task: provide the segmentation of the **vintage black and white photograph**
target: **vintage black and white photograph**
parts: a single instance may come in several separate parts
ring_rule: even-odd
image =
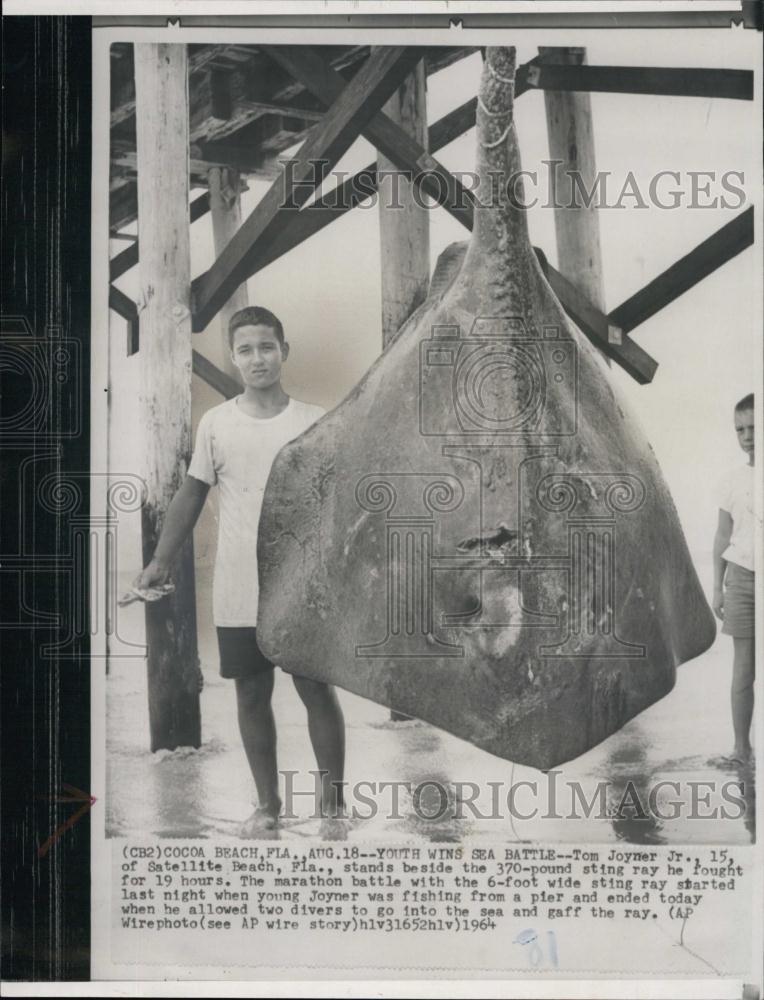
[[[242,977],[290,964],[289,929],[305,948],[300,964],[336,969],[482,970],[731,976],[749,971],[756,803],[755,602],[760,601],[761,485],[754,444],[761,427],[762,342],[760,208],[760,40],[740,32],[538,30],[389,34],[112,28],[95,45],[93,254],[105,254],[94,293],[93,432],[103,482],[91,511],[103,656],[94,661],[94,742],[103,758],[102,856],[113,860],[102,923],[113,926],[113,963],[236,967]],[[336,932],[354,933],[354,957],[333,954]],[[247,932],[268,954],[232,957]],[[585,947],[571,949],[574,923],[593,930]],[[224,883],[217,861],[238,874]],[[219,920],[237,933],[214,935]]]
[[[751,0],[518,2],[197,0],[7,0],[2,14],[2,314],[0,318],[2,497],[2,892],[0,896],[0,991],[5,995],[482,996],[761,1000],[764,923],[762,821],[762,566],[764,335],[762,5]]]

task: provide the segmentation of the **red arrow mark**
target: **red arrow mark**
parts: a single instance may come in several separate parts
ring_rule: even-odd
[[[78,820],[88,812],[96,801],[96,797],[82,791],[73,786],[66,784],[62,784],[63,790],[69,794],[65,796],[56,796],[53,801],[64,803],[82,802],[84,804],[55,830],[47,840],[38,849],[38,857],[43,857],[66,830],[73,826]]]

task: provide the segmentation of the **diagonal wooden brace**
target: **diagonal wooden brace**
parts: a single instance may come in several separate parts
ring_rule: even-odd
[[[122,251],[109,261],[109,267],[110,281],[114,281],[138,263],[139,257],[139,243],[137,239],[132,245]],[[189,215],[190,223],[195,222],[210,210],[209,193],[205,192],[193,200],[189,207]]]
[[[420,145],[380,111],[369,121],[364,136],[403,170],[412,171],[413,177],[423,170],[428,171],[420,182],[422,187],[470,230],[473,223],[473,198],[450,172],[422,149]],[[566,310],[587,336],[640,383],[650,382],[658,364],[633,341],[623,337],[620,344],[609,329],[607,318],[539,254],[548,280]],[[317,97],[326,103],[332,101],[343,86],[343,79],[312,50],[265,47],[270,57],[283,66]],[[527,68],[523,67],[523,91]],[[471,114],[472,107],[464,109],[467,115]]]
[[[109,308],[125,319],[128,325],[127,334],[127,344],[126,355],[130,356],[137,353],[139,345],[139,332],[140,328],[139,311],[136,303],[129,297],[114,285],[109,284]]]
[[[242,393],[242,385],[216,366],[196,350],[192,350],[192,367],[193,373],[226,398],[229,399]]]
[[[612,320],[588,300],[576,286],[549,264],[541,250],[534,248],[538,259],[550,286],[570,317],[594,345],[619,365],[641,385],[652,381],[658,364],[651,356],[613,324]]]
[[[739,214],[612,311],[609,317],[610,323],[618,327],[626,334],[655,314],[754,242],[754,211],[752,206]]]
[[[326,195],[297,213],[292,213],[284,227],[274,241],[257,256],[252,275],[372,195],[376,190],[376,163],[371,163]],[[472,98],[443,116],[429,128],[429,149],[435,152],[474,127],[476,114],[477,98]],[[110,260],[110,280],[114,281],[138,263],[140,245],[136,242]],[[195,222],[210,210],[209,195],[207,191],[193,200],[190,206],[190,223]]]
[[[290,190],[286,193],[283,175],[272,185],[209,270],[193,282],[194,330],[202,330],[236,288],[253,273],[257,255],[273,240],[284,223],[284,201],[298,209],[322,182],[324,173],[335,164],[364,129],[368,121],[389,98],[422,57],[422,49],[407,47],[380,47],[373,50],[368,60],[349,84],[343,86],[324,118],[315,126],[290,165]]]
[[[379,110],[374,116],[370,117],[362,131],[364,136],[402,171],[409,173],[425,192],[471,230],[473,213],[473,197],[454,175],[423,149],[419,143]],[[316,97],[327,105],[333,104],[345,86],[344,78],[329,66],[314,50],[305,48],[263,46],[263,50],[276,62],[286,69]]]
[[[288,225],[282,229],[272,244],[264,248],[256,263],[256,271],[265,267],[376,193],[377,189],[377,163],[371,163],[366,166],[291,217]],[[477,100],[473,98],[442,117],[429,128],[429,147],[434,152],[451,142],[474,126]]]

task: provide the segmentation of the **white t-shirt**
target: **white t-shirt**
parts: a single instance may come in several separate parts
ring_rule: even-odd
[[[753,571],[755,567],[754,554],[754,466],[748,464],[735,468],[719,487],[719,507],[730,514],[733,522],[730,543],[722,555],[723,559]]]
[[[283,411],[272,418],[255,418],[244,412],[238,405],[238,396],[206,411],[199,424],[193,456],[188,469],[189,475],[219,489],[219,518],[218,541],[213,584],[213,614],[216,627],[256,627],[258,606],[257,536],[264,491],[272,464],[277,454],[284,445],[297,437],[326,412],[321,407],[291,399]]]

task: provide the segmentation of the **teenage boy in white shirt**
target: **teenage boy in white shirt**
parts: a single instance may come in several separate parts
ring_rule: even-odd
[[[735,744],[730,760],[734,763],[747,764],[752,756],[750,733],[754,702],[755,648],[754,499],[754,395],[750,394],[738,402],[734,411],[735,428],[740,446],[748,458],[748,462],[734,471],[724,482],[719,501],[718,524],[714,540],[714,585],[713,610],[723,622],[722,631],[733,637],[733,669],[731,691],[731,706]]]
[[[281,807],[276,752],[276,727],[271,705],[275,668],[258,647],[256,633],[258,602],[257,538],[264,490],[272,464],[279,450],[322,416],[324,409],[289,397],[281,386],[281,371],[290,351],[279,319],[262,307],[247,307],[234,314],[229,323],[230,354],[244,385],[243,393],[205,412],[198,426],[195,449],[186,478],[169,507],[153,558],[135,582],[142,588],[166,583],[174,557],[195,525],[211,485],[219,487],[220,521],[213,587],[213,608],[220,653],[221,675],[235,680],[239,729],[258,795],[258,805],[239,831],[242,837],[258,837],[276,828]],[[337,836],[342,825],[342,786],[344,767],[344,719],[333,687],[294,674],[293,682],[307,710],[309,734],[322,778],[322,836]]]

